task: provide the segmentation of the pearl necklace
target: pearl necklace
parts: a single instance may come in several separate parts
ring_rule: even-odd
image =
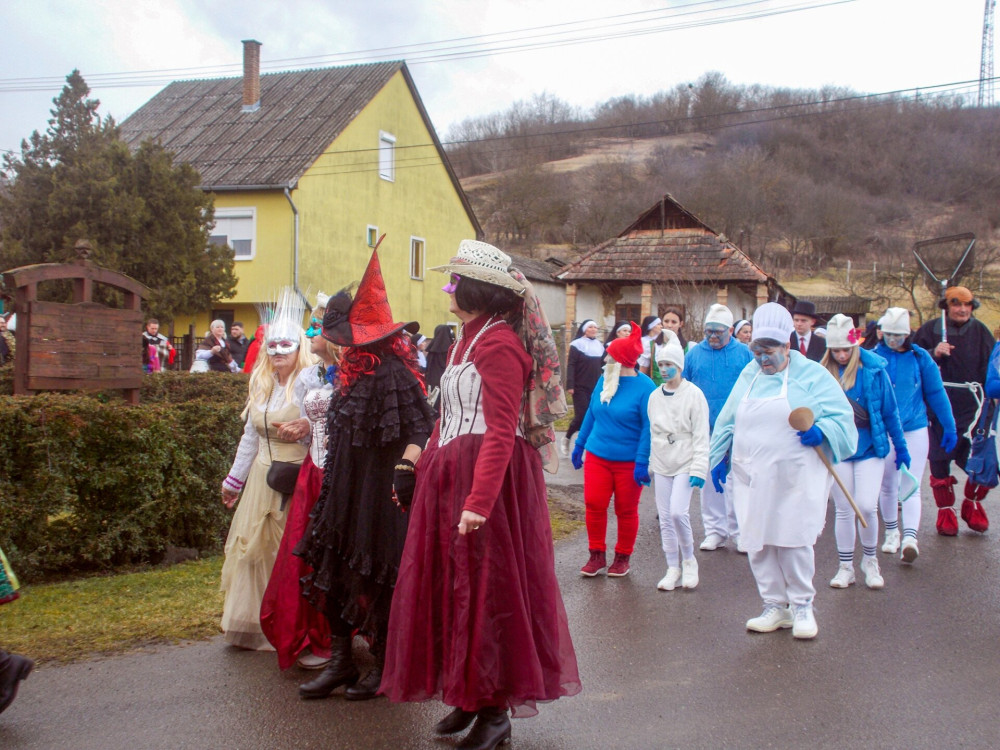
[[[468,348],[463,355],[462,361],[463,365],[467,360],[469,355],[478,341],[488,330],[504,323],[503,319],[499,321],[494,313],[480,331],[476,335],[472,340]],[[454,357],[463,339],[465,324],[463,324],[450,354],[448,362],[449,367],[453,366]]]

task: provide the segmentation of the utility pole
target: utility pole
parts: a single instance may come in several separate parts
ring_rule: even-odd
[[[993,45],[994,39],[994,16],[996,0],[985,0],[984,16],[982,38],[981,63],[978,96],[978,108],[992,107],[994,103],[994,85],[993,81],[994,73]]]

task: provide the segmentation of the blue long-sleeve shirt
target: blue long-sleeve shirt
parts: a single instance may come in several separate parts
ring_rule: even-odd
[[[940,372],[931,355],[921,347],[913,343],[908,351],[896,352],[880,342],[874,351],[886,361],[886,370],[893,385],[903,430],[908,432],[928,427],[927,406],[929,406],[946,432],[955,432],[956,428],[952,408],[943,384]]]
[[[854,386],[845,392],[847,396],[861,404],[868,412],[870,424],[868,428],[858,428],[858,444],[856,453],[846,460],[851,461],[877,457],[882,458],[888,455],[890,438],[897,451],[906,445],[892,383],[886,371],[886,361],[869,350],[860,349],[861,367],[858,368]]]
[[[657,387],[648,376],[640,373],[635,376],[621,377],[616,393],[608,404],[601,403],[600,398],[604,383],[603,375],[595,385],[588,410],[575,444],[584,446],[586,451],[608,461],[648,462],[650,447],[650,427],[647,408],[649,395]]]
[[[712,349],[706,341],[701,341],[686,354],[683,373],[683,377],[698,387],[704,394],[709,406],[709,415],[710,429],[714,430],[716,420],[740,375],[753,356],[748,347],[734,338],[731,338],[727,345],[718,350]]]

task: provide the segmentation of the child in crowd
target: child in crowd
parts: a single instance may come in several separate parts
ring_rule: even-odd
[[[659,590],[672,591],[679,581],[686,590],[698,586],[699,579],[689,512],[692,489],[703,487],[708,473],[709,435],[709,410],[707,400],[699,388],[683,378],[684,352],[678,337],[667,328],[663,332],[664,343],[656,348],[656,361],[664,381],[649,397],[647,409],[651,433],[649,466],[653,479],[663,548],[668,566],[665,577],[656,585]]]

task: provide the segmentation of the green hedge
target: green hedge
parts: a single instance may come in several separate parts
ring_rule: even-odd
[[[245,375],[168,373],[146,376],[139,407],[107,394],[86,395],[52,393],[26,397],[0,396],[0,543],[18,574],[28,581],[49,574],[97,570],[158,560],[167,545],[218,550],[231,517],[220,502],[219,487],[233,459],[242,429],[241,414],[248,386]]]

